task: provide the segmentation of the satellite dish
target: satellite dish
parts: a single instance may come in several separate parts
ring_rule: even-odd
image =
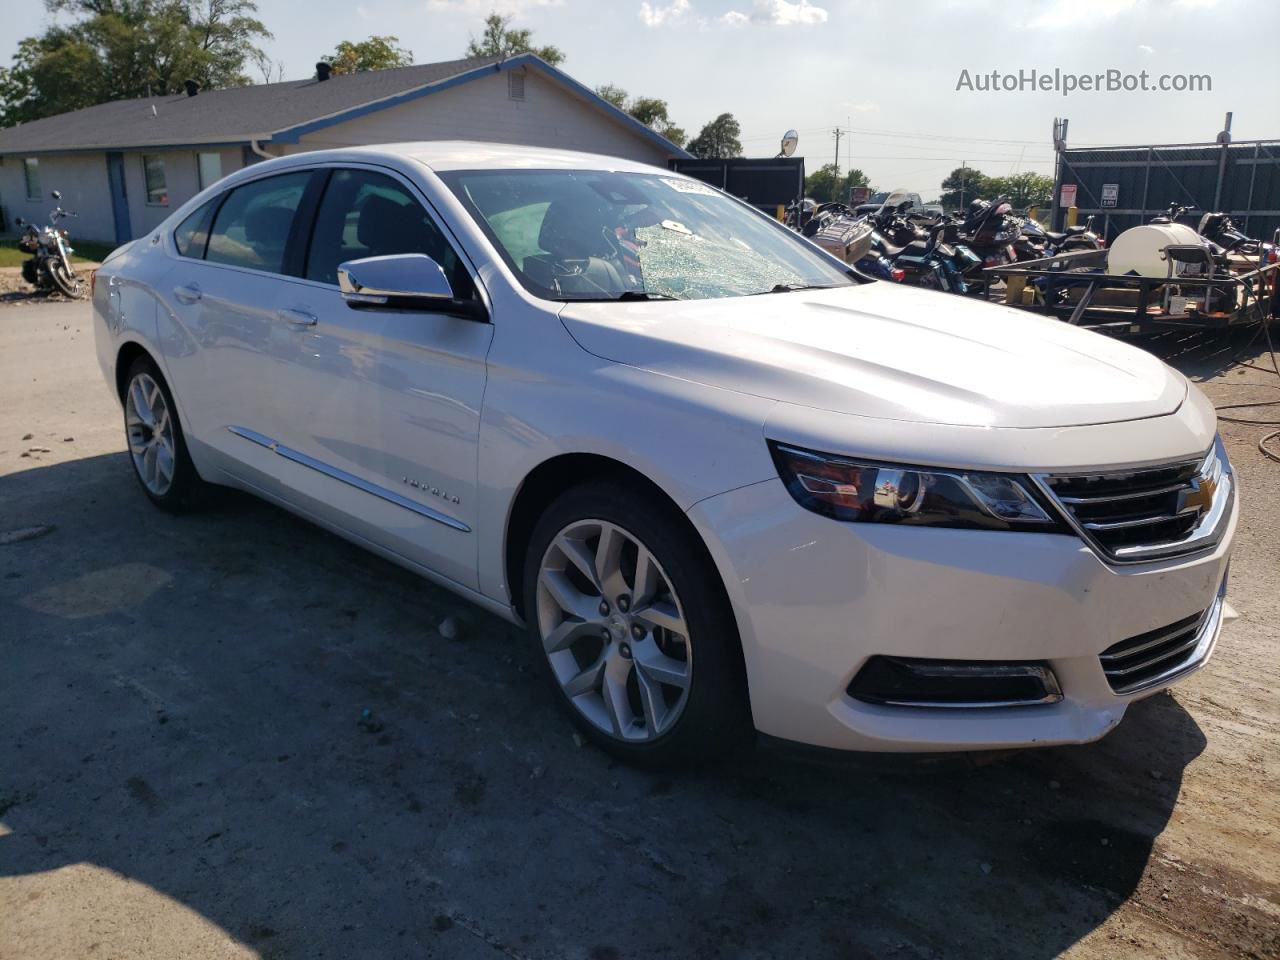
[[[789,129],[784,135],[781,141],[781,149],[780,156],[785,157],[790,157],[794,154],[798,144],[798,132],[794,129]]]

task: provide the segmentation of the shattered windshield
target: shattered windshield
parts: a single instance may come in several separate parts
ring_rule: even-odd
[[[855,282],[846,270],[796,236],[701,182],[661,174],[590,171],[485,170],[445,173],[441,176],[477,220],[525,286],[538,297],[559,300],[698,299],[742,296],[807,288],[847,285]]]

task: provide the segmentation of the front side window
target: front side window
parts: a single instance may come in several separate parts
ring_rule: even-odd
[[[23,159],[23,166],[27,200],[40,200],[42,196],[38,158],[28,158]]]
[[[217,212],[209,238],[205,258],[209,262],[245,267],[276,273],[282,273],[286,248],[294,216],[311,175],[306,171],[256,180],[232,190]]]
[[[370,257],[419,252],[431,257],[441,266],[450,281],[457,299],[470,299],[474,287],[464,265],[430,215],[396,180],[383,174],[357,169],[335,169],[331,176],[318,209],[305,274],[308,279],[337,285],[337,268],[342,262]]]
[[[163,157],[153,155],[142,155],[142,159],[146,197],[146,203],[150,205],[168,205],[168,195]]]
[[[697,181],[656,173],[547,170],[447,171],[442,177],[484,230],[525,287],[539,297],[556,300],[609,300],[643,296],[658,299],[695,299],[733,297],[793,289],[850,285],[856,281],[846,269],[799,237],[733,199]]]
[[[197,161],[199,188],[204,189],[212,185],[222,178],[222,165],[221,154],[216,152],[202,152],[197,154]]]

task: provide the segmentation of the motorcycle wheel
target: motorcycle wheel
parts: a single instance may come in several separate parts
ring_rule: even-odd
[[[50,263],[49,272],[55,284],[62,293],[71,299],[80,299],[84,294],[84,282],[78,275],[71,271],[58,259]]]

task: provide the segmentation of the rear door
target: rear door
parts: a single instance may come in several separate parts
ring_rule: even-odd
[[[301,276],[289,282],[278,308],[316,320],[288,331],[279,356],[277,435],[292,465],[284,475],[288,497],[312,512],[468,587],[476,587],[475,506],[477,446],[488,350],[494,329],[487,321],[448,314],[349,306],[337,288],[337,267],[346,260],[403,253],[425,253],[440,263],[460,299],[481,298],[474,274],[413,183],[388,169],[350,165],[332,169],[318,203]]]
[[[278,174],[238,185],[196,212],[174,232],[179,256],[163,293],[177,322],[163,345],[175,382],[180,386],[182,409],[191,435],[223,456],[219,465],[240,474],[242,479],[271,489],[275,456],[265,447],[280,429],[277,395],[279,354],[295,321],[281,310],[284,281],[295,220],[315,174],[309,170]]]

